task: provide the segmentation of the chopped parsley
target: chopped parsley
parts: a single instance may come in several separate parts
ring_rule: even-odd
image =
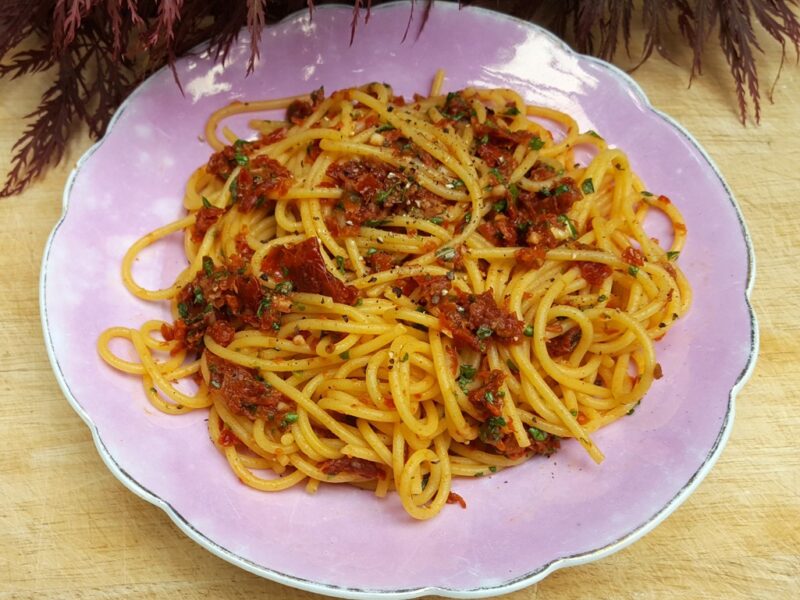
[[[493,208],[495,212],[500,213],[505,211],[507,207],[507,201],[503,199],[493,204]]]
[[[186,304],[184,303],[179,303],[177,306],[178,314],[179,312],[180,317],[184,319],[188,318],[189,314],[188,308]]]
[[[565,193],[569,191],[569,186],[566,184],[561,184],[552,190],[552,194],[555,195],[559,195]]]
[[[443,247],[436,251],[435,255],[440,259],[445,262],[449,262],[453,261],[456,257],[456,252],[455,248],[449,247]]]
[[[194,298],[193,300],[194,304],[200,304],[204,302],[204,296],[201,288],[200,287],[196,287],[194,291]]]
[[[287,295],[293,291],[293,283],[290,281],[279,282],[275,287],[275,292],[283,295]]]
[[[459,368],[459,375],[457,379],[457,383],[464,393],[467,394],[469,385],[473,380],[477,372],[477,369],[467,364],[462,364]]]
[[[205,196],[201,196],[202,203],[204,208],[211,208],[212,206],[211,202]]]
[[[493,329],[485,325],[480,325],[482,326],[478,327],[475,333],[478,338],[482,340],[488,338],[493,334]]]
[[[540,150],[545,144],[543,140],[538,136],[534,136],[528,143],[529,148],[536,150]]]
[[[202,263],[203,269],[207,276],[211,277],[213,274],[214,264],[212,259],[208,256],[203,256]]]
[[[523,333],[526,337],[532,337],[534,332],[534,327],[530,324],[529,324],[524,328]]]
[[[547,433],[535,427],[530,427],[528,431],[532,438],[537,441],[543,441],[547,439],[548,435]]]
[[[450,189],[458,189],[456,188],[464,187],[464,182],[460,179],[455,179],[444,186]]]
[[[405,362],[409,360],[409,353],[405,353],[401,359],[401,362]]]
[[[636,277],[639,271],[639,268],[631,264],[628,268],[628,272],[631,276]]]
[[[437,225],[441,225],[445,219],[441,216],[435,216],[428,219],[431,222]]]
[[[505,177],[499,169],[495,167],[496,168],[490,168],[488,172],[496,178],[500,183],[504,183],[505,181]]]
[[[601,294],[597,299],[598,302],[605,302],[608,298],[605,294]]]
[[[382,125],[376,129],[376,132],[381,133],[386,131],[390,131],[395,129],[396,128],[392,125],[388,123]]]
[[[484,441],[499,441],[502,436],[502,428],[506,426],[507,424],[504,418],[500,416],[491,417],[482,424],[480,430],[480,438]]]
[[[565,224],[572,238],[574,239],[578,237],[578,234],[573,222],[566,214],[562,214],[557,217],[557,221],[561,223]]]
[[[291,412],[285,414],[282,420],[281,425],[287,425],[292,424],[298,421],[299,417],[297,413]]]
[[[519,373],[519,368],[511,359],[507,359],[506,363],[509,369],[512,373]]]
[[[582,182],[581,188],[584,194],[590,194],[595,192],[595,188],[594,188],[592,178],[587,178]]]
[[[515,116],[520,114],[520,110],[515,106],[512,106],[506,110],[504,114],[508,116]]]
[[[335,261],[338,269],[343,275],[345,272],[345,258],[342,256],[337,255],[336,257],[335,255]]]
[[[385,190],[380,191],[377,195],[375,200],[378,204],[382,206],[388,198],[395,190],[397,186],[392,186]]]
[[[350,359],[350,355],[349,351],[346,351],[341,353],[340,352],[339,356],[341,359],[346,360]]]
[[[264,311],[271,305],[272,299],[270,296],[265,296],[260,302],[257,311],[257,317],[261,317]]]
[[[593,130],[588,130],[586,133],[590,135],[599,139],[603,139],[598,133]]]
[[[652,197],[653,195],[651,192],[647,191],[643,191],[641,192],[642,196],[648,197]]]
[[[387,224],[389,220],[387,219],[380,219],[376,220],[368,220],[364,222],[365,225],[371,227],[377,227],[382,226]]]
[[[510,184],[508,187],[509,195],[510,193],[512,200],[516,201],[519,195],[519,189],[516,184]]]
[[[677,251],[669,251],[668,250],[667,255],[668,260],[673,261],[677,260],[681,252]]]

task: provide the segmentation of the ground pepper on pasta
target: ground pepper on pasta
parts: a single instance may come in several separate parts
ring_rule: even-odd
[[[401,97],[384,83],[276,100],[230,104],[211,115],[204,134],[214,154],[190,176],[184,199],[187,216],[145,235],[131,247],[122,263],[123,282],[136,297],[171,304],[172,321],[107,329],[97,342],[100,355],[113,367],[141,378],[149,403],[169,415],[208,410],[209,435],[241,482],[260,490],[277,491],[302,483],[312,493],[322,484],[353,484],[384,496],[394,490],[412,518],[431,519],[449,502],[466,508],[468,500],[453,491],[454,478],[488,475],[540,455],[550,456],[568,437],[577,440],[597,463],[604,458],[590,434],[633,411],[661,372],[653,347],[689,308],[692,292],[677,263],[687,232],[679,211],[667,197],[650,194],[631,170],[625,154],[592,131],[582,132],[568,114],[527,104],[512,90],[470,88],[442,94],[443,73],[439,71],[428,96]],[[169,288],[148,291],[135,282],[130,268],[142,248],[182,232],[188,265]],[[255,118],[243,139],[221,124],[230,115],[285,110],[282,120]],[[651,210],[664,213],[674,232],[668,247],[644,232],[643,221]],[[109,342],[116,337],[131,342],[140,361],[126,361],[110,351]],[[195,395],[184,394],[175,384],[187,378],[197,382]],[[578,148],[591,159],[579,160]]]

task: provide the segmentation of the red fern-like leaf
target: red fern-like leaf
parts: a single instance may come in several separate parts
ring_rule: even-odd
[[[259,53],[263,25],[305,8],[313,18],[314,0],[0,0],[0,78],[13,79],[44,71],[53,71],[53,84],[42,97],[38,108],[28,115],[29,125],[13,149],[12,166],[0,197],[16,193],[62,158],[70,135],[83,123],[94,138],[102,135],[116,107],[148,75],[165,65],[171,66],[178,82],[175,60],[205,40],[214,58],[225,62],[243,27],[250,31],[250,55],[247,72],[253,72]],[[473,4],[501,10],[542,24],[569,40],[578,50],[612,60],[621,45],[630,56],[631,22],[638,10],[644,34],[639,56],[639,65],[655,52],[666,56],[665,35],[675,25],[692,50],[690,82],[701,73],[703,57],[716,37],[731,70],[740,118],[744,123],[750,109],[758,122],[761,112],[757,59],[761,51],[755,29],[759,26],[782,47],[782,61],[791,46],[800,61],[800,23],[795,0],[572,0],[459,0],[459,5]],[[351,0],[353,8],[350,30],[352,44],[364,10],[364,24],[368,24],[372,6],[383,0]],[[424,11],[418,21],[418,36],[430,17],[434,0],[425,0]],[[416,0],[410,0],[404,41],[415,21]],[[22,49],[21,42],[32,39]]]

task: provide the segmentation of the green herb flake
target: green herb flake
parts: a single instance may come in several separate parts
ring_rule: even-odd
[[[213,274],[214,264],[212,259],[208,256],[203,256],[202,263],[203,269],[207,276],[211,277]]]
[[[528,143],[529,148],[536,150],[540,150],[544,146],[545,142],[538,136],[534,136]]]
[[[271,305],[272,299],[270,296],[265,296],[260,302],[257,311],[257,317],[261,317],[264,311]]]
[[[490,472],[495,473],[497,472],[497,467],[495,466],[490,466],[489,469]]]
[[[677,260],[681,252],[677,251],[669,251],[668,250],[667,255],[668,260],[673,261]]]
[[[337,264],[337,268],[343,275],[345,272],[345,258],[342,256],[337,255],[335,258],[336,266]]]
[[[376,132],[380,133],[393,130],[396,128],[394,126],[388,123],[382,125],[376,129]]]
[[[519,373],[519,368],[511,359],[507,359],[506,363],[509,369],[512,373]]]
[[[639,268],[635,266],[631,265],[628,268],[628,272],[631,276],[636,277],[639,271]]]
[[[552,190],[552,194],[555,195],[559,195],[565,193],[569,191],[569,186],[566,184],[561,184]]]
[[[511,197],[515,202],[518,198],[519,194],[519,189],[516,184],[510,184],[508,188],[509,193]]]
[[[469,385],[473,380],[478,370],[467,364],[462,364],[459,368],[459,375],[457,379],[457,383],[464,393],[467,394]]]
[[[235,160],[238,165],[242,167],[246,167],[249,163],[249,159],[247,155],[239,153],[238,152],[235,156]]]
[[[397,186],[392,186],[386,190],[382,190],[377,194],[375,199],[376,203],[382,206],[389,197],[395,190]]]
[[[405,353],[401,359],[401,362],[405,362],[409,360],[409,353]]]
[[[229,187],[230,193],[231,193],[232,201],[233,202],[235,203],[238,199],[238,177],[232,181]]]
[[[291,412],[288,413],[286,413],[282,420],[283,425],[284,424],[292,424],[298,421],[299,417],[297,413]]]
[[[465,186],[464,182],[460,179],[455,179],[453,180],[444,186],[450,189],[455,189],[460,188]]]
[[[467,225],[468,224],[471,222],[472,214],[471,212],[467,212],[464,216],[464,221]]]
[[[532,438],[537,441],[543,441],[547,439],[548,435],[547,433],[535,427],[530,427],[528,431]]]
[[[348,360],[350,359],[350,355],[349,351],[346,351],[339,354],[339,357],[344,360]]]
[[[599,139],[603,139],[598,133],[593,130],[589,130],[586,132],[589,136],[590,135]]]
[[[500,213],[504,212],[506,210],[507,206],[507,201],[504,199],[501,200],[493,204],[493,208],[495,212]]]
[[[578,237],[578,234],[573,222],[566,214],[562,214],[557,217],[557,221],[563,224],[565,224],[572,238],[574,239]]]
[[[524,328],[523,333],[526,337],[533,337],[534,331],[534,327],[530,324],[529,324]]]
[[[293,283],[290,281],[283,281],[285,282],[278,283],[275,287],[275,292],[283,295],[287,295],[293,291]]]
[[[456,252],[455,248],[449,247],[444,247],[437,250],[435,254],[439,259],[445,262],[449,262],[453,261],[456,257]]]
[[[366,251],[365,255],[369,257],[377,253],[378,252],[377,248],[370,248]]]
[[[485,325],[480,325],[482,326],[478,327],[475,333],[478,338],[482,340],[488,338],[493,334],[493,329]]]
[[[188,318],[189,314],[188,308],[186,304],[184,303],[179,303],[177,306],[178,314],[179,312],[180,317],[184,319]]]
[[[437,225],[441,225],[444,221],[444,218],[440,216],[435,216],[428,219],[431,222]]]
[[[582,182],[581,188],[584,194],[591,194],[595,192],[595,189],[591,178],[587,178]]]
[[[202,203],[204,208],[211,208],[212,206],[211,202],[209,201],[207,197],[203,196],[201,196]]]
[[[193,300],[194,304],[200,304],[204,302],[204,296],[201,288],[200,287],[196,287],[194,291],[194,296]]]
[[[602,294],[598,296],[597,301],[601,303],[607,301],[608,299],[608,297],[604,294]]]
[[[641,195],[647,197],[652,197],[653,195],[651,192],[647,191],[643,191],[642,190]]]
[[[520,114],[520,110],[515,106],[512,106],[506,110],[504,114],[508,116],[516,116]]]
[[[496,168],[490,168],[488,172],[496,178],[500,183],[504,183],[505,181],[505,177],[499,169],[495,167]]]

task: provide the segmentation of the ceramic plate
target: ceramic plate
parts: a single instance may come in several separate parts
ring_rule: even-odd
[[[64,193],[64,213],[46,246],[41,277],[42,322],[53,368],[68,400],[91,428],[98,450],[112,472],[132,491],[163,509],[185,533],[211,552],[253,573],[298,588],[345,597],[410,597],[433,593],[456,597],[481,597],[507,592],[536,582],[555,569],[598,559],[624,547],[656,526],[686,498],[714,464],[731,430],[735,395],[752,369],[757,346],[757,328],[748,300],[754,269],[752,249],[740,211],[713,162],[685,130],[649,105],[643,93],[630,78],[609,64],[572,53],[564,44],[538,27],[491,12],[437,2],[421,35],[415,39],[416,23],[402,44],[409,6],[404,3],[374,8],[369,23],[360,26],[351,47],[349,33],[352,7],[325,7],[291,17],[264,31],[261,59],[253,76],[243,77],[250,48],[243,38],[224,68],[203,50],[176,63],[185,92],[182,96],[167,69],[147,80],[119,110],[105,137],[80,160]],[[651,190],[669,195],[685,214],[690,237],[680,262],[696,292],[692,310],[656,348],[665,373],[633,415],[593,436],[607,458],[596,467],[576,443],[567,442],[559,453],[492,476],[455,482],[454,489],[468,501],[467,511],[452,505],[430,522],[415,522],[405,514],[396,496],[380,500],[369,493],[331,485],[310,496],[301,488],[270,495],[241,485],[208,439],[204,412],[178,417],[162,415],[148,405],[139,380],[109,369],[98,357],[94,344],[100,331],[112,325],[137,326],[148,318],[166,317],[168,308],[138,301],[125,291],[120,280],[120,261],[127,247],[143,233],[180,216],[184,184],[194,168],[208,159],[209,149],[199,138],[209,113],[233,100],[277,97],[307,92],[323,84],[328,91],[376,80],[391,82],[398,93],[426,92],[436,68],[446,68],[448,91],[468,86],[511,87],[530,101],[571,113],[583,129],[594,129],[627,152],[633,167]],[[151,285],[166,286],[184,265],[178,238],[147,250],[134,271],[139,281]]]

